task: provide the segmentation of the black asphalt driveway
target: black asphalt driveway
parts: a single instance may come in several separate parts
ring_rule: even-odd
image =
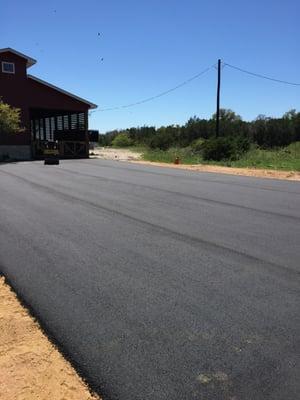
[[[300,316],[299,288],[300,266],[300,183],[185,171],[100,160],[61,161],[60,166],[45,166],[40,162],[0,164],[0,270],[10,281],[17,292],[30,306],[45,328],[106,400],[204,400],[215,399],[238,400],[297,399],[300,392],[299,360]]]

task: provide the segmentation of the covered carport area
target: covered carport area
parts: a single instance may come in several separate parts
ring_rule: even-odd
[[[96,105],[37,78],[28,74],[28,82],[30,86],[29,107],[29,112],[31,139],[33,157],[37,159],[44,158],[44,150],[51,144],[55,144],[59,151],[59,158],[87,158],[89,154],[88,110],[96,108]]]
[[[88,120],[88,114],[86,111],[80,112],[73,110],[45,109],[37,108],[32,108],[30,111],[30,122],[32,142],[33,152],[35,158],[43,158],[45,148],[51,143],[55,142],[59,151],[60,158],[77,158],[88,157],[89,151]]]

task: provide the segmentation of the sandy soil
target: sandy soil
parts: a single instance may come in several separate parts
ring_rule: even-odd
[[[199,164],[195,165],[178,165],[165,163],[142,161],[131,161],[135,163],[140,163],[148,165],[154,165],[164,167],[182,169],[203,172],[211,172],[228,174],[235,175],[248,176],[264,178],[279,179],[289,180],[300,181],[300,172],[294,171],[289,171],[273,170],[265,169],[243,168],[237,168],[221,166],[207,165],[203,165]]]
[[[49,341],[41,331],[38,325],[21,305],[12,291],[5,283],[4,278],[0,276],[0,400],[93,400],[100,399],[95,395],[91,394],[86,386],[69,363],[64,359],[58,351]]]
[[[236,175],[249,176],[264,178],[280,179],[289,180],[300,181],[300,172],[294,171],[287,171],[263,169],[247,168],[238,168],[209,165],[203,165],[199,164],[195,165],[176,165],[174,164],[145,161],[141,160],[142,153],[134,152],[127,149],[117,149],[111,148],[97,147],[90,152],[92,158],[112,159],[122,161],[127,161],[149,165],[154,165],[163,167],[192,170],[195,171],[212,172]]]
[[[124,161],[128,161],[139,160],[141,157],[142,153],[135,152],[127,149],[123,149],[99,147],[95,147],[94,149],[90,151],[90,158],[99,158],[113,160]]]

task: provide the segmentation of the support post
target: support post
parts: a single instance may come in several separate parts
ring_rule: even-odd
[[[218,63],[218,74],[217,93],[217,101],[216,120],[216,137],[220,136],[219,135],[219,130],[220,120],[219,122],[220,116],[220,94],[221,76],[221,61],[219,58]]]
[[[84,114],[85,130],[85,139],[86,153],[86,157],[89,158],[89,143],[88,126],[88,111],[85,111]]]

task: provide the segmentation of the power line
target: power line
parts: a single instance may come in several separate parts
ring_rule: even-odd
[[[149,102],[166,95],[184,86],[197,79],[206,73],[213,68],[216,68],[216,64],[214,64],[188,79],[184,81],[172,88],[162,92],[156,95],[136,102],[114,107],[105,108],[101,108],[97,110],[89,112],[91,114],[98,112],[109,111],[125,109]],[[222,69],[227,66],[231,68],[247,74],[264,79],[275,82],[295,86],[300,86],[300,83],[291,82],[283,80],[276,79],[268,76],[256,73],[249,71],[228,63],[222,62],[221,65]]]
[[[224,65],[236,70],[238,70],[244,73],[254,76],[264,79],[265,79],[279,83],[281,83],[296,86],[300,86],[300,83],[296,83],[283,80],[281,80],[273,78],[260,74],[259,74],[245,70],[236,66],[226,63],[224,63]]]
[[[213,65],[207,68],[190,78],[186,80],[172,88],[162,92],[154,96],[132,103],[120,106],[113,107],[96,110],[91,112],[91,114],[95,112],[109,111],[123,109],[146,103],[168,94],[188,84],[194,80],[195,80],[206,73],[216,65],[217,64],[213,64]]]

